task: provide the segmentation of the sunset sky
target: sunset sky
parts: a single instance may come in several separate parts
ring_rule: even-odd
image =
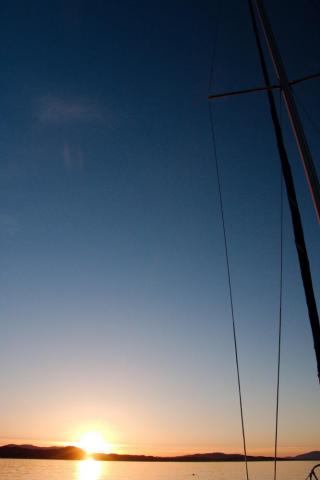
[[[168,454],[217,451],[242,452],[242,445],[230,311],[216,175],[212,156],[207,99],[211,56],[219,8],[218,0],[178,1],[64,0],[32,1],[4,0],[1,4],[0,27],[1,106],[0,111],[0,265],[1,386],[0,407],[0,443],[75,444],[87,431],[99,431],[115,452]],[[279,164],[265,95],[261,93],[218,101],[213,105],[230,253],[248,453],[273,453],[277,338],[279,295]],[[280,397],[279,452],[287,455],[320,448],[320,393],[309,323],[299,274],[288,209],[285,201],[283,335]],[[211,92],[260,86],[262,79],[246,1],[223,1]],[[291,79],[320,71],[320,8],[313,13],[310,2],[293,0],[289,14],[274,0],[265,0]],[[315,218],[302,167],[283,111],[283,128],[297,185],[318,303],[320,298],[320,230]],[[295,87],[312,150],[319,153],[320,141],[318,123],[320,107],[319,80]]]

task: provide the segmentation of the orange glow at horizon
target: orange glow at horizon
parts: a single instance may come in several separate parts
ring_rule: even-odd
[[[77,444],[78,447],[84,450],[87,454],[100,453],[111,453],[112,445],[106,442],[103,437],[101,433],[97,432],[85,432],[82,436]]]

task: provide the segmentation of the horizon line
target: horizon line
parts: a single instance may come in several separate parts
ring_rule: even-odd
[[[41,446],[30,443],[6,443],[0,445],[0,448],[9,447],[14,447],[30,449],[48,450],[49,449],[60,449],[73,448],[84,453],[87,458],[92,458],[96,455],[102,455],[106,457],[112,456],[123,457],[139,457],[161,459],[170,459],[190,457],[199,457],[209,455],[238,456],[243,458],[245,454],[236,452],[226,453],[222,451],[215,451],[183,453],[172,455],[162,454],[162,455],[143,453],[123,453],[109,452],[107,453],[98,451],[89,453],[85,451],[86,450],[74,444]],[[276,457],[280,460],[294,459],[303,455],[314,453],[319,453],[320,457],[320,449],[318,450],[310,450],[295,454],[280,456]],[[273,459],[275,455],[261,454],[248,454],[247,458],[260,458]]]

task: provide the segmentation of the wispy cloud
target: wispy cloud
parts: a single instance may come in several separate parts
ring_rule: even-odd
[[[83,152],[79,146],[78,148],[74,147],[72,148],[68,142],[65,142],[63,148],[63,159],[65,167],[70,170],[75,169],[82,171],[83,170],[84,162],[84,157]]]
[[[85,126],[85,129],[92,124],[94,128],[99,127],[101,132],[118,128],[123,121],[128,121],[128,116],[122,112],[112,110],[105,105],[102,101],[98,101],[96,98],[87,96],[86,97],[45,95],[34,99],[33,110],[33,120],[35,128],[39,129],[43,129],[54,134],[59,130],[59,135],[62,135],[61,154],[65,168],[69,170],[77,170],[82,172],[86,162],[87,152],[82,141],[82,137],[74,127]]]
[[[37,120],[41,123],[46,124],[59,124],[63,123],[86,122],[101,120],[103,117],[102,113],[96,102],[84,98],[72,99],[51,96],[48,96],[38,99],[38,105],[36,113]]]

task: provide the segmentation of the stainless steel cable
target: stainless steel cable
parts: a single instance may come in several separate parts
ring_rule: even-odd
[[[282,325],[282,310],[283,288],[283,181],[281,167],[280,169],[280,260],[280,265],[279,292],[279,311],[278,334],[278,344],[277,367],[276,394],[275,430],[274,451],[274,480],[278,479],[277,478],[277,470],[278,448],[278,434],[279,412],[280,379],[281,353]],[[282,95],[280,91],[279,110],[279,117],[280,127],[282,127]]]
[[[229,298],[231,311],[232,325],[234,348],[236,368],[239,401],[243,446],[246,475],[247,480],[249,480],[247,454],[246,439],[244,421],[243,406],[239,364],[237,340],[235,315],[234,312],[233,291],[232,286],[230,265],[228,244],[226,227],[224,209],[222,191],[220,170],[219,165],[216,146],[214,123],[212,110],[209,103],[209,111],[211,131],[213,154],[215,161],[219,198],[219,202],[222,225],[224,242],[224,247],[227,271],[228,281]]]
[[[209,100],[208,106],[209,110],[210,127],[211,135],[212,149],[215,165],[219,197],[219,206],[222,225],[224,244],[228,283],[229,298],[230,304],[232,323],[232,327],[235,359],[238,391],[239,404],[241,421],[241,426],[243,446],[244,458],[246,475],[246,479],[249,480],[247,453],[244,416],[243,411],[243,406],[239,364],[237,338],[235,317],[234,310],[233,294],[229,253],[227,234],[225,218],[220,169],[219,164],[216,143],[216,138],[212,108]],[[222,4],[221,0],[218,7],[216,26],[214,34],[210,70],[208,90],[208,97],[210,92],[210,88],[212,84],[217,47],[221,15]]]

